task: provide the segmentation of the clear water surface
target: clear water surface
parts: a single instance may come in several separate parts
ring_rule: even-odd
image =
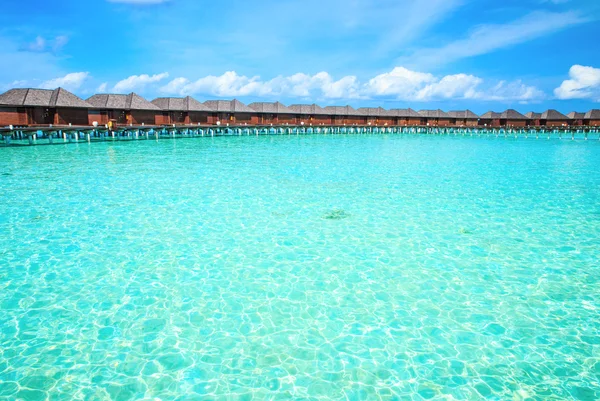
[[[600,142],[586,141],[408,136],[312,136],[204,138],[0,149],[0,399],[13,400],[428,400],[600,400]]]

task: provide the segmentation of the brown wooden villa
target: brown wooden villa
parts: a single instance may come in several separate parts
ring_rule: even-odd
[[[214,123],[214,111],[206,105],[189,96],[184,98],[170,97],[166,97],[154,99],[151,103],[162,109],[162,114],[156,116],[156,124],[160,125],[183,124],[210,124]]]
[[[88,125],[88,109],[91,105],[63,88],[53,90],[39,89],[11,89],[0,96],[0,126],[37,126],[58,125]]]
[[[584,119],[584,125],[593,126],[600,126],[600,109],[592,109],[585,114]]]
[[[481,116],[479,121],[479,125],[499,127],[523,127],[527,126],[528,120],[529,118],[513,109],[509,109],[501,113],[494,112],[490,111],[486,113]]]
[[[337,125],[363,125],[367,122],[362,113],[350,106],[328,106],[323,109],[328,113],[328,114],[332,124]]]
[[[382,126],[390,125],[394,124],[396,119],[393,113],[389,113],[389,111],[384,109],[381,107],[364,107],[357,109],[364,117],[366,124]]]
[[[580,126],[584,125],[585,113],[583,112],[576,112],[574,111],[569,113],[568,112],[567,116],[570,120],[569,125],[574,126]]]
[[[542,113],[538,113],[532,111],[525,114],[528,120],[527,123],[528,126],[537,127],[541,126],[541,119]]]
[[[378,125],[389,126],[393,126],[397,125],[397,112],[392,110],[387,110],[383,108],[379,107],[379,118]]]
[[[479,121],[479,116],[471,111],[467,109],[468,110],[454,111],[449,111],[447,114],[451,117],[450,124],[456,126],[460,126],[473,127],[478,125]]]
[[[95,121],[102,125],[110,124],[123,125],[154,125],[162,119],[162,110],[157,106],[138,95],[134,93],[128,94],[98,94],[91,97],[86,101],[93,107],[89,110],[89,123],[91,124]]]
[[[299,124],[303,123],[307,125],[324,125],[331,124],[331,118],[327,111],[315,104],[310,105],[304,104],[295,104],[288,107],[296,114],[296,122]]]
[[[416,111],[410,108],[406,109],[391,109],[390,112],[395,114],[396,118],[396,124],[402,126],[412,126],[425,125],[426,123],[424,117]]]
[[[425,120],[425,125],[434,126],[447,126],[451,125],[451,117],[445,112],[439,109],[435,110],[420,110],[419,113]]]
[[[236,99],[231,100],[212,100],[206,101],[203,103],[216,113],[216,118],[215,123],[219,122],[222,124],[227,124],[250,125],[258,123],[258,116],[257,112],[243,103]]]
[[[540,122],[542,126],[551,127],[564,127],[569,125],[570,118],[556,110],[550,109],[541,114],[541,120]]]
[[[249,104],[248,107],[255,110],[256,116],[257,124],[295,124],[296,120],[294,111],[279,102],[255,102]]]

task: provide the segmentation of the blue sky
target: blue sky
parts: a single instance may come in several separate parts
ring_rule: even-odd
[[[97,92],[138,93],[148,98],[191,95],[200,100],[235,97],[245,102],[282,100],[285,104],[316,102],[323,105],[338,105],[457,109],[469,108],[476,112],[514,108],[524,111],[555,108],[565,112],[600,108],[600,2],[593,0],[228,0],[54,0],[6,0],[0,22],[0,91],[15,87],[64,87],[85,98]]]

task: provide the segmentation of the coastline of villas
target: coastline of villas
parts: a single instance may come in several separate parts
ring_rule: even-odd
[[[237,100],[208,100],[203,103],[192,97],[162,97],[149,101],[136,93],[124,94],[96,94],[85,100],[62,88],[52,90],[24,88],[10,90],[0,95],[0,127],[69,126],[90,126],[96,123],[103,126],[134,125],[150,125],[154,126],[177,125],[303,125],[324,126],[328,125],[383,126],[474,127],[546,127],[550,128],[600,126],[600,108],[582,112],[573,111],[566,115],[552,109],[541,113],[531,112],[524,115],[511,108],[502,112],[489,111],[480,116],[469,110],[458,110],[446,112],[440,109],[416,111],[412,109],[385,109],[381,107],[363,107],[356,109],[350,106],[330,106],[322,107],[316,104],[296,104],[287,106],[279,102],[255,102],[247,105]]]

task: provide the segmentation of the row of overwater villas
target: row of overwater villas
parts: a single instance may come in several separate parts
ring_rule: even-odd
[[[237,100],[210,100],[202,103],[191,97],[179,98],[157,98],[150,102],[136,94],[98,94],[84,100],[62,88],[53,90],[39,89],[11,89],[0,96],[0,126],[36,126],[63,125],[84,126],[97,124],[104,125],[209,125],[219,124],[240,125],[365,125],[388,126],[508,126],[518,127],[535,126],[541,127],[600,126],[600,109],[591,110],[586,113],[572,112],[566,115],[554,110],[538,113],[531,112],[524,115],[512,109],[497,113],[491,111],[479,116],[469,110],[445,112],[441,110],[386,109],[369,107],[355,109],[349,106],[328,106],[323,108],[317,105],[298,104],[286,106],[278,102],[273,103],[259,102],[246,105]]]

